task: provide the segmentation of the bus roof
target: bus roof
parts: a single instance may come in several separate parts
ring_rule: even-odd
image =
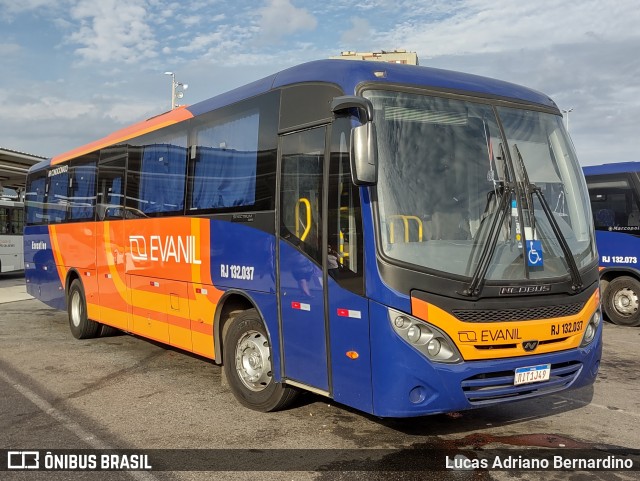
[[[640,172],[640,162],[619,162],[617,163],[611,163],[593,166],[584,166],[583,169],[585,176],[594,175],[601,175],[622,173],[631,172]]]
[[[315,61],[295,66],[222,94],[187,107],[181,107],[117,131],[101,139],[52,158],[50,163],[55,164],[92,152],[106,146],[125,141],[138,136],[265,92],[277,88],[297,83],[312,82],[329,82],[337,85],[347,94],[354,94],[361,84],[369,82],[383,84],[395,84],[429,88],[461,93],[465,92],[483,96],[494,97],[532,103],[549,108],[557,109],[556,104],[545,94],[525,87],[491,78],[453,71],[420,66],[364,61],[349,61],[333,59]],[[41,168],[43,164],[38,164],[33,170]]]
[[[557,108],[556,104],[546,95],[531,89],[514,84],[490,78],[459,72],[420,66],[364,61],[349,61],[334,59],[315,61],[295,66],[239,88],[193,105],[188,108],[195,116],[248,97],[254,96],[272,89],[296,83],[313,82],[328,82],[336,84],[347,94],[355,94],[358,86],[363,83],[370,82],[393,84],[401,84],[447,90],[455,92],[470,92],[485,96],[491,96],[534,103],[553,108]],[[378,76],[377,72],[385,72],[383,77]]]

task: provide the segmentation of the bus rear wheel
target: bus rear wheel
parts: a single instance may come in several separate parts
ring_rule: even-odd
[[[640,326],[640,282],[634,278],[629,276],[622,276],[610,281],[604,294],[604,308],[607,315],[613,324],[628,326]]]
[[[296,390],[275,381],[272,370],[272,357],[271,348],[264,325],[256,309],[249,309],[239,314],[233,319],[224,339],[223,354],[224,364],[223,368],[230,388],[237,400],[243,405],[251,409],[262,412],[268,412],[283,409],[291,403],[297,394]]]
[[[82,283],[78,279],[74,279],[71,284],[68,293],[67,303],[70,329],[73,336],[77,339],[84,339],[96,337],[100,324],[88,318],[87,314],[86,299]]]

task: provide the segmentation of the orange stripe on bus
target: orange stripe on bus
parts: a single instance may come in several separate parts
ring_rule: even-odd
[[[51,246],[59,278],[63,286],[66,279],[66,272],[64,263],[59,246],[56,229],[56,226],[52,225],[49,225],[49,234],[51,241]]]
[[[183,106],[171,111],[143,121],[110,134],[103,138],[72,150],[52,158],[51,165],[55,165],[70,159],[93,152],[105,147],[121,143],[127,140],[177,123],[188,119],[193,118],[193,114]]]
[[[416,317],[434,325],[447,333],[454,342],[465,360],[493,359],[536,354],[550,353],[578,347],[590,318],[598,307],[599,295],[597,289],[578,314],[553,318],[503,322],[501,323],[481,322],[473,323],[460,321],[456,317],[435,305],[414,297],[411,298],[412,314]],[[545,341],[533,352],[525,352],[521,342],[528,340]],[[560,325],[571,325],[573,330],[567,334],[560,334]]]

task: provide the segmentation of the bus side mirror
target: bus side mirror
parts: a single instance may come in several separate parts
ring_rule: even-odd
[[[375,185],[377,182],[377,168],[378,162],[376,132],[375,125],[373,122],[373,105],[368,99],[356,96],[341,96],[333,99],[331,103],[331,110],[335,113],[351,109],[357,109],[365,113],[365,124],[353,128],[351,132],[351,146],[350,155],[352,180],[355,185]]]
[[[351,150],[350,154],[352,179],[354,184],[359,186],[374,185],[377,183],[377,170],[378,161],[375,123],[371,122],[367,122],[366,124],[353,128],[351,135]]]

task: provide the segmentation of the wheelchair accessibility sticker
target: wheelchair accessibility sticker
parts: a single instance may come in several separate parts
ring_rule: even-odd
[[[543,267],[543,259],[542,246],[541,241],[537,240],[527,240],[527,249],[526,247],[527,255],[527,261],[529,267]]]

